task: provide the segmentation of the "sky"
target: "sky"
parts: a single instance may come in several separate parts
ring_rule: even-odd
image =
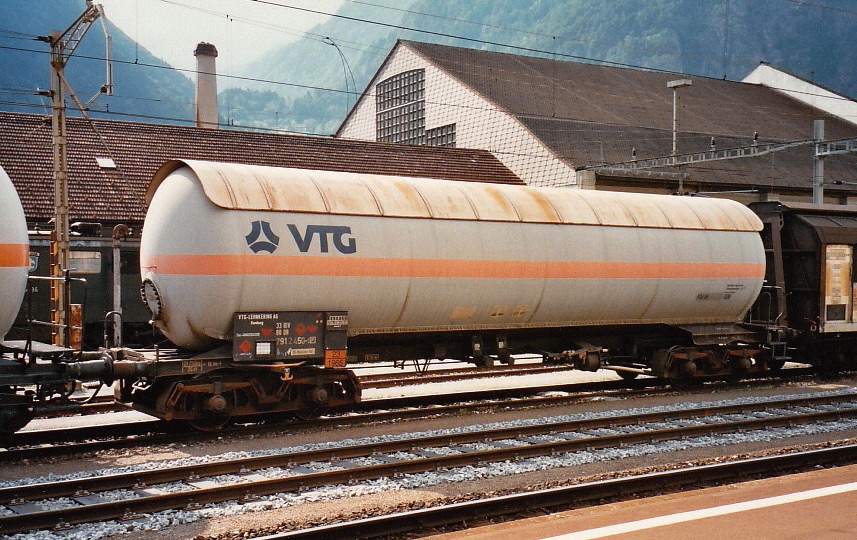
[[[212,42],[218,50],[217,69],[227,72],[233,67],[247,63],[269,50],[277,48],[296,40],[306,31],[330,17],[282,7],[273,4],[289,5],[333,13],[340,7],[345,0],[267,0],[263,2],[251,0],[96,0],[103,5],[107,18],[131,38],[154,54],[177,68],[193,70],[196,62],[193,52],[200,41]]]

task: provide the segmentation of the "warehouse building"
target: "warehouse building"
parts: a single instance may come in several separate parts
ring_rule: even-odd
[[[750,153],[788,143],[813,139],[814,120],[824,120],[826,141],[857,137],[857,101],[763,64],[741,82],[501,53],[408,41],[397,42],[337,131],[338,138],[487,149],[528,184],[570,186],[621,191],[713,193],[747,202],[772,199],[807,201],[812,195],[814,146],[808,143],[753,157],[629,171],[624,162],[672,156],[673,151],[673,100],[676,96],[676,155],[746,147]],[[828,156],[824,165],[825,203],[857,202],[857,153]]]

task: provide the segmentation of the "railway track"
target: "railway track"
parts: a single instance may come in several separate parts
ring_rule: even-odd
[[[423,384],[519,375],[545,374],[574,371],[574,367],[570,365],[526,365],[495,367],[494,368],[476,367],[455,368],[426,372],[387,373],[357,376],[362,386],[366,388],[382,388],[418,384]]]
[[[840,393],[697,407],[672,407],[657,411],[504,427],[408,437],[387,438],[378,442],[278,453],[176,467],[0,488],[0,503],[5,509],[0,516],[0,532],[8,533],[95,521],[118,519],[133,520],[137,515],[165,510],[196,508],[200,505],[233,500],[250,502],[267,495],[396,476],[507,462],[607,448],[729,433],[857,418],[857,393]]]
[[[53,407],[38,406],[34,408],[34,418],[56,418],[72,416],[102,414],[110,412],[114,412],[126,409],[126,407],[116,402],[112,396],[97,396],[93,401],[83,404],[71,404]]]
[[[520,515],[531,516],[533,512],[558,510],[567,507],[570,501],[580,504],[633,497],[670,489],[686,489],[719,481],[739,481],[746,478],[760,476],[769,477],[805,469],[809,466],[833,466],[854,463],[857,459],[857,445],[841,446],[712,464],[559,487],[415,510],[257,537],[257,540],[337,540],[343,538],[361,538],[366,539],[417,534],[462,527],[479,520],[507,519]]]
[[[199,441],[228,436],[242,436],[251,428],[255,434],[280,433],[285,429],[326,428],[337,426],[367,424],[392,420],[412,419],[504,408],[523,408],[558,406],[601,397],[623,398],[651,392],[672,392],[666,388],[658,388],[655,379],[636,381],[633,390],[620,381],[506,390],[493,390],[438,396],[401,397],[364,401],[350,411],[331,411],[331,415],[305,421],[279,421],[233,426],[214,433],[190,432],[177,424],[156,420],[21,432],[13,435],[0,445],[4,447],[3,457],[6,462],[27,459],[63,456],[121,448],[162,445],[192,440]],[[560,392],[564,395],[539,395]]]
[[[249,429],[258,434],[277,433],[287,429],[321,428],[397,420],[423,418],[448,414],[458,414],[502,408],[524,408],[558,406],[605,397],[620,399],[646,394],[675,392],[672,388],[664,387],[658,379],[645,378],[632,381],[607,381],[499,390],[484,390],[441,395],[391,398],[364,401],[349,411],[332,410],[330,415],[307,421],[258,418],[258,423],[235,425],[215,433],[201,433],[187,430],[184,426],[155,419],[142,421],[27,431],[17,433],[0,442],[5,461],[65,456],[115,449],[185,442],[192,439],[198,441],[245,434]],[[796,380],[808,375],[812,370],[800,369],[789,370],[789,379]],[[768,380],[761,378],[742,381],[739,385],[745,387],[769,384]],[[711,387],[724,387],[728,383],[714,382]]]

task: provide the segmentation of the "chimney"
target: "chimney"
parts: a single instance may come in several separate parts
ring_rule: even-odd
[[[217,92],[216,75],[216,65],[217,49],[213,44],[202,42],[197,45],[193,55],[197,57],[197,78],[195,102],[196,116],[196,127],[218,128]]]

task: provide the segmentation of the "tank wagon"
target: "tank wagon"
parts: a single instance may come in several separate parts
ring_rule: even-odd
[[[11,326],[20,307],[25,293],[29,263],[29,246],[25,216],[17,192],[5,171],[0,166],[0,338],[4,337]],[[20,373],[17,365],[0,354],[0,427],[7,426],[13,431],[26,424],[29,419],[26,415],[19,418],[21,411],[18,406],[19,398],[11,387],[20,380]]]
[[[43,345],[27,340],[15,341],[0,341],[0,434],[14,431],[24,426],[30,420],[33,400],[67,396],[70,388],[74,387],[74,378],[67,374],[63,360],[81,360],[80,354],[74,355],[72,350]],[[18,195],[8,175],[0,167],[0,339],[4,338],[11,327],[21,306],[27,289],[28,271],[31,266],[27,226],[24,212]]]
[[[29,263],[29,246],[26,219],[17,193],[8,175],[0,167],[0,337],[4,336],[11,326],[24,297],[26,286]]]
[[[760,291],[766,267],[758,217],[733,201],[450,182],[432,179],[364,175],[182,160],[164,164],[150,186],[140,254],[143,299],[152,312],[152,323],[180,348],[209,351],[194,359],[159,362],[157,377],[126,390],[124,397],[142,410],[166,418],[190,418],[236,410],[250,412],[260,402],[279,410],[306,409],[355,400],[360,392],[346,363],[409,358],[461,358],[484,364],[512,361],[511,353],[540,352],[550,359],[571,361],[584,369],[596,370],[609,359],[611,367],[632,376],[653,365],[659,374],[688,376],[745,372],[765,367],[756,334],[738,325]]]

